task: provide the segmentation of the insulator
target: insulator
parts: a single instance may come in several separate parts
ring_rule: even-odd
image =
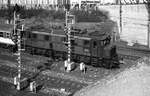
[[[21,24],[17,24],[16,27],[16,29],[22,29],[22,25]]]
[[[15,37],[13,37],[12,40],[15,44],[18,42],[17,38]]]
[[[13,31],[12,35],[15,36],[17,35],[17,30],[13,30]]]
[[[68,12],[70,9],[70,4],[65,4],[65,8]]]
[[[18,62],[21,58],[20,55],[17,59]]]
[[[14,10],[12,11],[16,11],[18,13],[20,11],[20,7],[16,4],[15,3]]]
[[[19,24],[21,22],[18,17],[18,20],[15,20],[15,24]]]
[[[21,78],[21,74],[19,72],[18,77],[18,78]],[[22,70],[17,70],[20,72]],[[19,80],[20,80],[21,79],[19,79]]]
[[[21,64],[21,61],[19,60],[18,59],[18,63]]]

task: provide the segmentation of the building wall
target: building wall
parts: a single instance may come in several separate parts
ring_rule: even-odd
[[[58,4],[58,2],[65,2],[66,0],[11,0],[12,5],[13,4],[17,4],[15,3],[20,4],[30,4],[28,5],[35,4]],[[97,1],[101,3],[99,4],[113,4],[118,2],[118,4],[120,0],[67,0],[69,1],[70,1],[71,4],[76,4],[74,3],[79,4],[83,1]],[[132,3],[136,3],[136,0],[126,0],[121,0],[122,4],[131,3],[131,2],[132,1]],[[7,0],[0,0],[0,4],[7,4]],[[139,4],[140,3],[146,2],[146,0],[139,0]]]
[[[148,30],[148,12],[146,7],[147,6],[143,4],[140,4],[136,5],[123,5],[122,8],[122,32],[120,32],[120,35],[121,39],[128,41],[130,43],[134,42],[138,42],[146,45],[147,44]],[[100,10],[104,10],[109,12],[110,19],[116,22],[117,22],[119,28],[120,20],[120,10],[119,5],[110,5],[108,6],[99,6],[99,7]]]

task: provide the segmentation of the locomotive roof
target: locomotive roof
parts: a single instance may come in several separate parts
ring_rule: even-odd
[[[108,22],[94,23],[77,23],[73,25],[72,26],[72,34],[73,32],[74,36],[77,36],[82,37],[95,39],[102,40],[107,39],[105,38],[112,34],[114,26],[114,22],[110,21],[106,21]],[[35,27],[28,29],[31,31],[35,31],[33,32],[37,31],[41,33],[41,34],[43,33],[44,35],[46,31],[46,33],[50,33],[52,32],[52,28],[48,27],[50,28],[46,28],[43,26],[44,27],[33,28]],[[61,28],[59,28],[53,29],[53,34],[61,35],[65,35],[64,28],[63,24],[61,27]],[[60,27],[60,25],[58,26]]]
[[[109,20],[109,21],[97,23],[77,23],[73,25],[72,26],[72,33],[76,36],[83,38],[87,38],[86,39],[88,38],[102,40],[106,39],[108,36],[112,34],[114,26],[115,25],[114,22]],[[43,25],[45,26],[37,25],[33,25],[30,27],[26,28],[26,30],[33,31],[37,33],[37,32],[41,34],[50,33],[52,32],[52,28],[49,26],[47,26]],[[61,24],[57,25],[59,26],[56,25],[54,26],[59,28],[53,28],[53,34],[60,36],[61,35],[66,35],[64,31],[64,25],[63,23]],[[13,29],[13,25],[9,24],[0,24],[0,30],[7,31],[11,32]]]

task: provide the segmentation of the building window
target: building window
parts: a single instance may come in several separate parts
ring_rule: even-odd
[[[47,35],[45,35],[44,38],[47,42],[49,40],[49,36]]]
[[[10,33],[6,33],[6,38],[10,38]]]
[[[93,43],[93,48],[96,48],[97,46],[97,42],[95,40]]]

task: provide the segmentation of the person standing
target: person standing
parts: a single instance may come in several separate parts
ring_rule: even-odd
[[[64,62],[65,72],[67,69],[68,65],[68,61],[66,59]]]
[[[85,65],[82,61],[80,64],[80,68],[81,72],[84,72],[84,74],[86,70],[85,69]]]

